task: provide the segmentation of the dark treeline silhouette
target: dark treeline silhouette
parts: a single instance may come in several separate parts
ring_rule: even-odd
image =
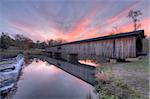
[[[10,36],[9,33],[6,33],[2,32],[0,38],[0,48],[4,51],[6,49],[7,49],[12,46],[15,47],[16,47],[22,50],[25,50],[33,48],[44,49],[44,48],[59,44],[64,43],[65,41],[61,39],[55,40],[51,39],[46,41],[40,42],[39,40],[35,42],[29,38],[24,36],[24,35],[17,34],[14,36]]]

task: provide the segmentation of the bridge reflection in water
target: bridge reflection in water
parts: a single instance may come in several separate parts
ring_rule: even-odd
[[[45,56],[41,56],[35,55],[30,57],[35,58],[39,58],[39,59],[47,61],[49,63],[54,65],[68,73],[88,83],[92,85],[93,86],[94,86],[95,76],[95,67],[89,65],[81,64],[77,63],[79,64],[74,64],[64,61],[51,58]]]

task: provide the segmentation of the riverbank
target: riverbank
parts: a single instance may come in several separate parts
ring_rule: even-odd
[[[129,90],[125,90],[126,89],[124,88],[120,89],[118,93],[122,94],[121,93],[121,90],[123,93],[124,89],[126,92],[128,96],[129,93],[130,95],[133,94],[137,93],[137,95],[141,97],[137,99],[148,99],[149,95],[149,63],[149,58],[150,58],[147,54],[147,56],[142,56],[140,60],[133,62],[119,62],[114,64],[110,63],[101,64],[101,66],[97,67],[97,80],[102,79],[101,82],[102,81],[106,81],[104,80],[106,79],[110,81],[113,79],[111,78],[116,79],[113,82],[118,84],[118,80],[119,81],[119,85],[121,81],[123,85],[127,86]],[[99,87],[96,87],[96,90],[98,90],[104,85],[99,85]],[[114,89],[110,91],[112,91],[112,92],[117,90],[117,88]],[[133,90],[135,93],[132,93],[129,91]],[[106,76],[111,76],[110,78]],[[117,87],[116,85],[115,87]],[[111,89],[110,87],[109,89]],[[113,97],[112,99],[114,99]]]
[[[23,50],[19,50],[21,49],[15,47],[14,49],[14,47],[10,47],[10,48],[4,50],[0,49],[0,59],[5,58],[13,58],[17,56],[20,52],[23,52]]]

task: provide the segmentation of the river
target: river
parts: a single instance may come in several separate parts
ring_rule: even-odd
[[[33,59],[33,60],[30,64],[26,65],[23,66],[22,72],[16,85],[16,89],[17,88],[14,94],[15,95],[12,95],[11,99],[87,99],[87,96],[91,95],[92,99],[97,99],[97,97],[95,93],[94,92],[94,87],[85,81],[78,78],[79,77],[74,76],[67,72],[48,62],[40,60],[41,59]]]

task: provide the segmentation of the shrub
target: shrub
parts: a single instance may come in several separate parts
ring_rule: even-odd
[[[99,94],[99,98],[102,99],[139,99],[140,97],[141,96],[137,93],[139,92],[137,92],[125,83],[121,81],[122,80],[116,78],[113,74],[109,68],[108,70],[108,67],[101,66],[97,71],[96,74],[95,89],[95,91]]]

